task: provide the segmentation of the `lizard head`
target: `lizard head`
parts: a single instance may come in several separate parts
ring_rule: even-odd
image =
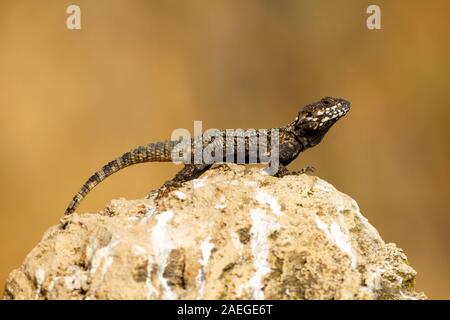
[[[317,145],[322,139],[331,126],[335,123],[349,111],[351,103],[343,99],[330,97],[325,97],[319,101],[305,106],[300,110],[293,124],[295,129],[294,129],[298,137],[302,137],[306,147],[311,147]]]

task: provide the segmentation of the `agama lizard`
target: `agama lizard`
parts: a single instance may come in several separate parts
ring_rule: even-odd
[[[294,121],[283,127],[277,128],[278,138],[279,169],[277,175],[282,176],[290,173],[286,167],[292,161],[302,152],[316,145],[320,142],[331,127],[350,110],[350,103],[344,99],[325,97],[319,101],[305,106],[300,110]],[[65,215],[73,213],[80,203],[93,188],[112,174],[124,168],[138,163],[151,162],[168,162],[173,161],[173,152],[182,140],[151,143],[144,146],[140,146],[126,153],[107,164],[89,178],[74,197],[66,210]],[[226,145],[225,140],[219,140],[212,138],[206,139],[202,137],[189,140],[191,149],[195,148],[194,144],[199,142],[203,147],[219,141],[224,151],[220,158],[221,162],[232,162],[236,163],[238,158],[236,145],[239,138],[244,138],[245,144],[245,163],[261,163],[261,157],[251,158],[249,152],[255,140],[248,136],[234,137],[233,149]],[[185,164],[184,168],[179,171],[174,178],[165,183],[166,187],[178,186],[184,182],[195,178],[211,167],[212,163],[196,163],[192,164]],[[270,139],[266,146],[269,152],[274,144]],[[228,153],[233,152],[232,157],[226,157],[228,148]],[[225,138],[226,131],[220,131]],[[275,129],[268,129],[265,131],[270,132]],[[259,130],[254,135],[259,136]]]

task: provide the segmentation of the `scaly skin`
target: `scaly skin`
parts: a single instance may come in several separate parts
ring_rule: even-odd
[[[317,102],[305,106],[301,109],[293,122],[279,129],[279,159],[280,167],[277,175],[282,176],[289,173],[286,167],[292,161],[302,152],[318,144],[323,138],[332,125],[349,111],[351,103],[342,99],[327,97]],[[126,153],[107,164],[89,178],[74,197],[64,214],[68,215],[74,212],[80,203],[93,188],[112,174],[124,168],[138,163],[151,162],[171,162],[173,149],[181,141],[164,141],[141,146]],[[221,143],[224,151],[220,162],[237,162],[237,147],[238,139],[245,139],[245,163],[259,163],[263,161],[258,157],[251,159],[249,155],[254,137],[264,131],[260,130],[251,135],[235,134],[234,138],[234,147],[230,149],[231,157],[226,157],[227,151],[226,140],[202,137],[190,140],[192,151],[197,143],[201,142],[202,148],[215,143]],[[186,164],[184,168],[178,172],[174,179],[166,182],[165,187],[173,187],[197,177],[211,166],[211,164],[201,163],[199,164]],[[266,146],[269,153],[273,149],[269,138]],[[225,138],[226,132],[221,130],[220,134]],[[268,134],[274,129],[267,129]]]

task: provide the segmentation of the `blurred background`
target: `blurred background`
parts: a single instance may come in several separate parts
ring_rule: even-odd
[[[193,129],[193,120],[203,120],[203,128],[263,128],[280,126],[292,121],[300,106],[330,95],[350,99],[353,107],[350,113],[335,126],[320,145],[299,157],[289,168],[296,169],[309,165],[316,167],[316,174],[357,200],[364,214],[387,242],[394,242],[404,250],[417,273],[417,288],[432,298],[450,298],[449,202],[450,116],[450,1],[443,1],[280,0],[217,0],[165,1],[131,0],[24,1],[0,0],[0,286],[2,291],[8,273],[19,266],[47,229],[58,222],[72,197],[89,175],[113,158],[138,145],[169,138],[175,128]],[[140,198],[173,176],[179,167],[167,163],[138,165],[119,172],[95,189],[81,205],[78,212],[96,212],[114,198]],[[366,9],[370,3],[381,6],[382,30],[368,30]],[[68,30],[66,8],[74,3],[81,7],[81,30]]]

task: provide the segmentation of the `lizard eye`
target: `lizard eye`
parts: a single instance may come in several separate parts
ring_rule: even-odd
[[[322,100],[323,104],[328,105],[330,105],[332,103],[329,98],[325,98],[323,99]]]

